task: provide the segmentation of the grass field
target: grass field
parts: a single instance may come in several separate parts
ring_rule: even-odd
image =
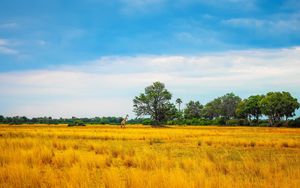
[[[284,128],[230,127],[204,126],[182,127],[176,126],[168,128],[154,128],[143,126],[128,126],[124,129],[114,126],[67,127],[63,125],[22,125],[16,126],[0,125],[0,187],[119,187],[215,187],[269,187],[300,187],[300,129]]]

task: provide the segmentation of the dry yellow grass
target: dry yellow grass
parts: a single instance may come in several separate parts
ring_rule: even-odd
[[[172,187],[246,187],[300,187],[300,129],[274,128],[232,127],[201,126],[187,127],[153,128],[142,126],[129,126],[125,129],[121,129],[117,126],[95,126],[79,127],[32,125],[10,126],[1,124],[0,129],[0,187],[108,187]]]

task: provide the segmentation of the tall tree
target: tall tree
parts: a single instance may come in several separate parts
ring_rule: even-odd
[[[179,97],[178,99],[177,97],[176,102],[178,105],[178,110],[180,113],[180,106],[182,102],[182,101]]]
[[[226,119],[230,119],[236,117],[236,111],[237,107],[241,100],[241,98],[233,93],[228,93],[221,97],[220,96],[221,104],[221,108],[220,106],[221,112],[221,116],[225,118]]]
[[[261,108],[263,114],[269,117],[269,121],[271,126],[278,124],[282,119],[284,117],[287,119],[295,115],[295,110],[299,108],[300,106],[300,105],[295,97],[294,99],[289,92],[270,92],[261,100],[260,104]]]
[[[202,116],[209,119],[213,119],[219,117],[221,114],[221,102],[222,102],[220,98],[217,98],[212,101],[208,102],[204,107],[202,111]]]
[[[256,122],[258,122],[260,116],[262,116],[261,108],[260,104],[261,100],[265,97],[262,95],[253,95],[248,98],[246,102],[246,106],[249,112],[249,114],[255,118]]]
[[[261,108],[260,103],[261,101],[264,97],[264,95],[255,95],[248,97],[248,98],[241,101],[237,107],[237,108],[236,112],[239,117],[248,119],[250,122],[253,116],[254,120],[255,118],[256,123],[258,123],[259,117],[262,116]]]
[[[145,88],[145,92],[140,94],[140,95],[135,97],[133,100],[134,106],[133,104],[134,109],[133,111],[135,112],[137,116],[145,115],[149,115],[154,121],[155,124],[160,124],[167,120],[172,118],[174,115],[174,107],[175,109],[175,114],[176,112],[176,108],[170,101],[172,97],[172,94],[166,89],[164,84],[160,82],[156,82],[151,85]]]
[[[206,104],[203,110],[203,116],[210,119],[221,117],[228,119],[236,117],[236,110],[241,100],[241,98],[233,93],[228,93],[223,96],[217,98],[210,102]]]
[[[0,116],[0,123],[4,123],[5,117],[1,115]]]
[[[249,110],[247,104],[247,99],[245,99],[243,100],[239,103],[237,107],[236,112],[238,118],[242,118],[247,120],[250,121],[251,119],[250,111]]]
[[[203,105],[201,105],[199,101],[190,101],[190,102],[186,104],[186,108],[184,110],[184,114],[185,118],[189,119],[196,118],[200,118],[201,116],[201,110],[203,109]]]

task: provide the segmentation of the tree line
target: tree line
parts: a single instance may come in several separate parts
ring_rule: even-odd
[[[145,91],[133,99],[134,112],[138,117],[143,116],[147,116],[150,118],[144,121],[148,124],[159,125],[163,124],[210,125],[245,125],[278,126],[296,126],[300,124],[300,118],[296,118],[295,120],[290,120],[290,118],[295,116],[295,112],[300,106],[296,98],[295,98],[288,92],[269,92],[263,95],[253,95],[245,99],[242,99],[233,93],[228,93],[220,97],[216,98],[204,105],[203,105],[198,101],[190,101],[186,104],[185,108],[181,109],[182,100],[179,97],[174,105],[171,101],[173,95],[166,89],[164,84],[160,82],[156,82],[145,88]]]
[[[295,112],[300,106],[299,102],[288,92],[269,92],[263,95],[253,95],[245,99],[242,99],[233,93],[228,93],[222,96],[216,98],[204,105],[197,101],[190,101],[185,104],[184,108],[182,108],[183,99],[177,98],[174,103],[171,102],[172,94],[166,89],[164,84],[160,82],[156,82],[145,88],[145,91],[133,99],[133,110],[137,117],[126,122],[129,124],[162,125],[162,124],[173,125],[239,125],[262,126],[287,126],[300,127],[300,117],[293,119],[289,119],[295,116]],[[28,118],[24,116],[6,117],[0,115],[0,123],[5,124],[67,124],[71,126],[91,124],[110,124],[119,125],[123,119],[122,117],[106,117],[78,118],[74,117],[70,118],[58,118],[46,117]]]
[[[79,118],[75,117],[69,118],[57,118],[57,119],[50,117],[46,117],[28,118],[24,116],[5,117],[2,115],[0,115],[0,123],[5,124],[67,124],[71,126],[74,125],[96,124],[118,124],[122,121],[122,117],[103,117],[83,118]]]

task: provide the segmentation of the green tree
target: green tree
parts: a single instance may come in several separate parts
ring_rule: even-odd
[[[241,101],[237,107],[236,112],[239,117],[244,118],[250,121],[251,121],[252,116],[256,121],[256,123],[258,123],[260,115],[261,117],[262,115],[260,103],[261,101],[264,97],[263,95],[253,95],[255,96],[250,96],[250,97]]]
[[[273,126],[277,124],[285,117],[287,121],[289,117],[293,117],[295,114],[295,110],[297,110],[300,106],[300,105],[295,97],[294,99],[289,92],[269,92],[260,102],[260,104],[261,110],[263,114],[269,117],[269,124]]]
[[[176,115],[176,108],[170,101],[172,97],[172,94],[166,89],[164,84],[160,82],[156,82],[151,85],[145,88],[145,92],[140,94],[140,95],[135,97],[133,100],[134,106],[133,104],[135,114],[138,116],[145,115],[149,115],[154,121],[155,124],[160,124],[166,121]],[[175,115],[174,113],[175,110]]]
[[[179,97],[178,99],[177,97],[176,102],[178,105],[178,110],[180,113],[180,106],[182,102],[182,101]]]
[[[253,95],[255,96],[251,96],[247,99],[246,104],[246,106],[250,115],[255,118],[256,122],[258,122],[260,116],[262,116],[262,113],[260,104],[261,100],[265,97],[262,95]]]
[[[237,107],[241,100],[241,98],[233,93],[228,93],[223,96],[217,98],[210,102],[206,104],[203,110],[203,116],[210,119],[221,117],[225,119],[230,119],[236,117],[236,111]]]
[[[4,123],[5,119],[5,117],[1,115],[0,116],[0,123]]]
[[[208,119],[213,119],[219,117],[221,114],[221,102],[222,102],[220,98],[217,98],[212,101],[208,102],[204,107],[202,111],[202,116]]]
[[[236,110],[238,105],[241,101],[241,98],[233,93],[228,93],[221,97],[220,96],[221,104],[220,109],[221,113],[220,115],[226,119],[230,119],[236,117]]]
[[[236,110],[236,114],[238,118],[240,118],[247,119],[249,122],[250,118],[250,114],[249,110],[247,106],[247,99],[245,99],[241,101],[238,105]]]
[[[184,117],[187,119],[200,118],[201,116],[201,112],[203,108],[203,104],[202,106],[199,101],[190,101],[190,102],[186,104],[186,108],[184,110]]]

